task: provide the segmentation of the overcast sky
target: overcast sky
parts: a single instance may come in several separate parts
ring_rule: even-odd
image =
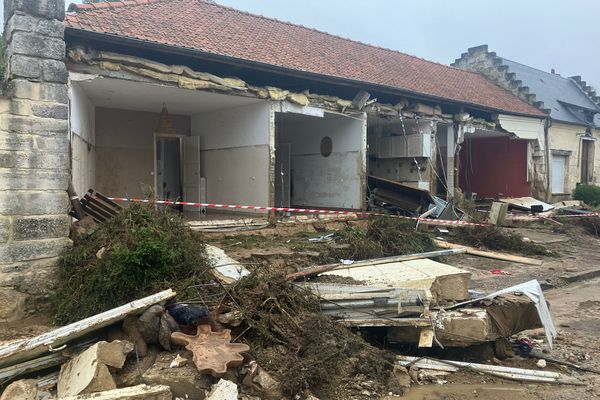
[[[243,10],[307,26],[364,42],[397,50],[420,57],[446,64],[450,63],[469,47],[488,43],[490,51],[495,51],[499,56],[547,71],[553,68],[563,76],[581,75],[588,83],[600,90],[600,1],[596,0],[419,0],[215,0],[219,3]]]

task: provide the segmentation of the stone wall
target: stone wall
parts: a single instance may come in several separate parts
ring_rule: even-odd
[[[69,132],[67,83],[68,75],[65,64],[64,24],[64,0],[4,0],[5,31],[4,76],[0,101],[0,319],[17,319],[35,304],[27,300],[47,294],[52,281],[52,272],[58,255],[72,243],[68,238],[70,219],[67,214],[69,202],[66,190],[70,180]]]

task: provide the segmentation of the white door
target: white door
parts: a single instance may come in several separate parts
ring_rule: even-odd
[[[560,155],[552,155],[552,193],[565,193],[565,179],[566,163],[567,157]]]
[[[200,161],[200,136],[190,136],[182,138],[183,156],[183,198],[185,202],[201,202],[201,184]],[[184,211],[189,212],[198,213],[197,218],[201,217],[202,208],[191,206],[184,206]]]

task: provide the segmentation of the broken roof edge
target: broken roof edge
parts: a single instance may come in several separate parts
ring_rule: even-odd
[[[220,77],[204,72],[196,71],[184,65],[168,65],[155,61],[125,54],[91,50],[87,52],[80,47],[74,47],[67,50],[67,57],[71,62],[70,72],[81,73],[73,68],[74,65],[87,65],[97,68],[103,72],[99,76],[110,77],[112,72],[125,72],[146,79],[163,83],[170,83],[185,89],[215,91],[232,95],[251,96],[259,99],[277,101],[287,101],[302,107],[310,106],[347,114],[358,112],[373,113],[382,117],[405,117],[409,118],[412,113],[414,117],[434,120],[450,124],[454,120],[435,114],[417,113],[405,110],[407,104],[400,102],[396,105],[375,102],[361,109],[356,108],[350,100],[332,96],[305,92],[294,92],[270,86],[260,87],[253,86],[238,78]]]
[[[506,92],[520,101],[532,107],[532,113],[520,112],[486,106],[476,103],[458,100],[400,87],[380,84],[372,82],[352,79],[337,75],[329,75],[262,62],[246,58],[236,57],[218,53],[199,50],[194,48],[162,43],[157,41],[144,40],[130,36],[119,35],[105,32],[100,32],[87,29],[65,26],[65,34],[69,33],[73,35],[99,39],[107,39],[117,44],[122,44],[143,47],[153,51],[159,50],[167,53],[178,54],[184,56],[205,59],[209,61],[218,62],[259,69],[268,72],[275,72],[304,79],[318,81],[326,81],[335,85],[355,86],[360,88],[372,90],[395,96],[409,96],[424,101],[439,102],[466,107],[476,110],[492,113],[501,113],[527,117],[547,117],[546,113],[533,105],[526,102],[509,91],[490,81],[478,72],[468,71],[446,65],[428,61],[433,64],[440,65],[463,72],[478,76],[497,88]],[[406,54],[392,50],[388,50],[401,54]],[[410,56],[419,59],[418,57]]]

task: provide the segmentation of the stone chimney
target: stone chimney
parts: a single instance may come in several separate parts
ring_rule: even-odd
[[[70,222],[68,214],[69,200],[66,192],[70,179],[70,153],[67,86],[68,74],[65,64],[64,19],[65,0],[4,0],[4,77],[0,102],[0,319],[19,319],[32,303],[26,300],[47,294],[57,256],[72,243],[68,238]]]

